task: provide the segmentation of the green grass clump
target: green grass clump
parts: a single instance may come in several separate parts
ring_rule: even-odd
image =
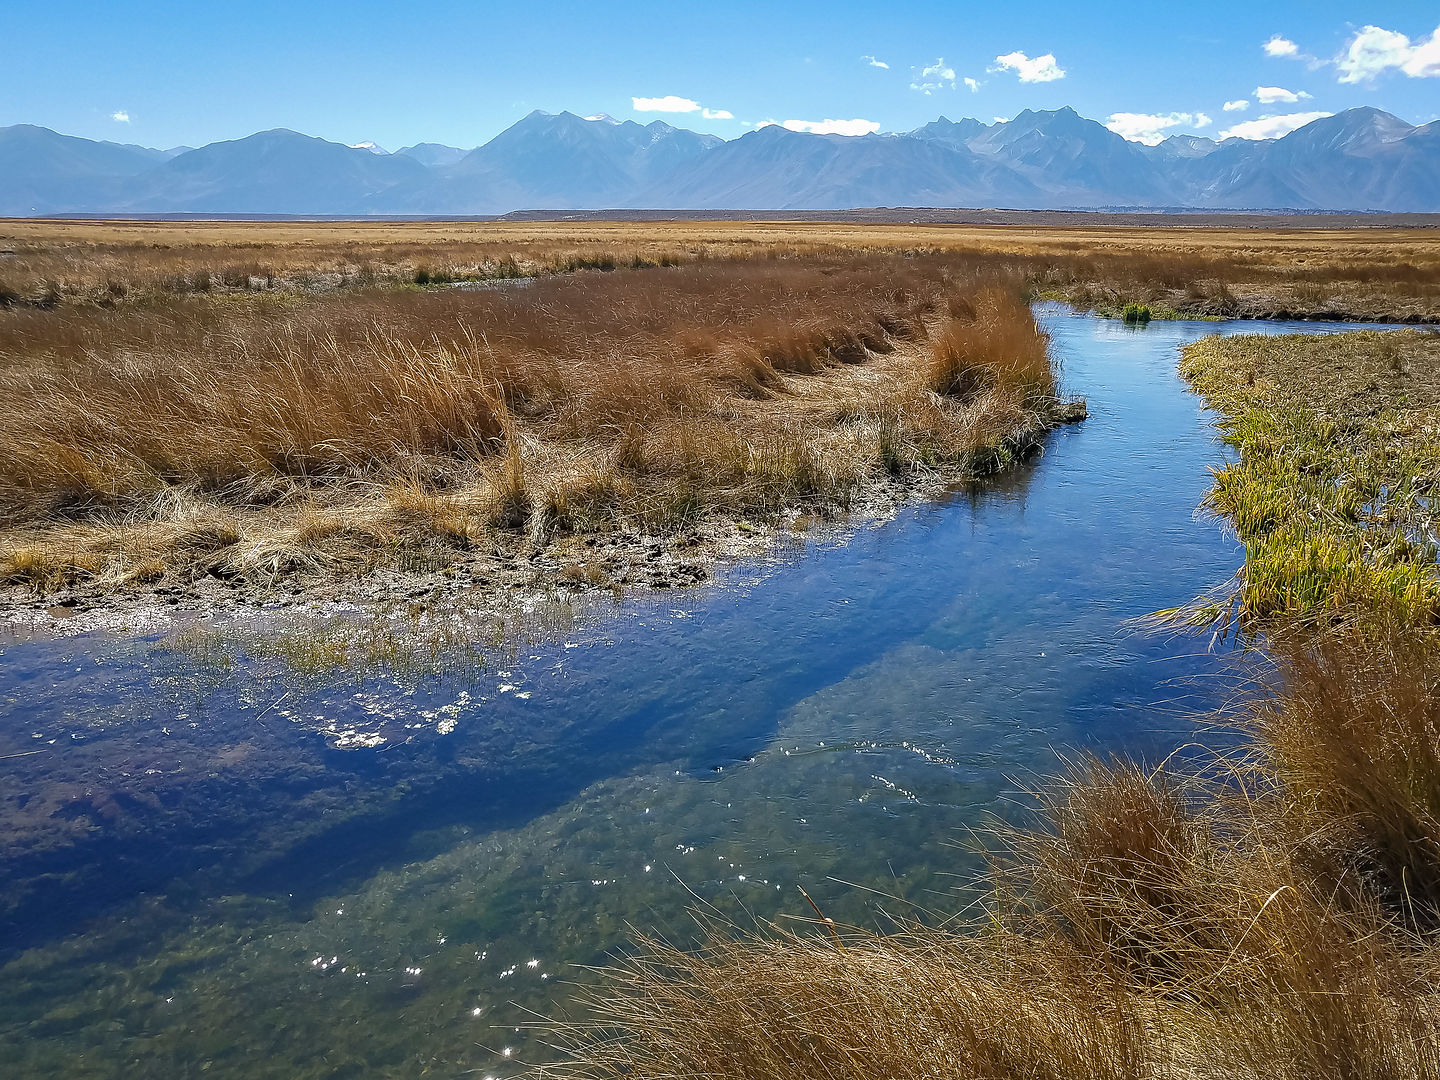
[[[1121,313],[1121,318],[1126,324],[1135,325],[1147,324],[1152,318],[1152,312],[1148,305],[1132,302],[1125,303]]]
[[[1284,617],[1325,622],[1357,609],[1376,610],[1428,625],[1440,618],[1440,585],[1435,572],[1437,548],[1430,526],[1430,501],[1440,465],[1440,440],[1434,420],[1440,416],[1440,382],[1430,375],[1440,338],[1432,334],[1365,333],[1328,336],[1210,338],[1186,348],[1181,370],[1221,413],[1226,440],[1239,450],[1239,462],[1216,471],[1208,506],[1232,524],[1247,548],[1238,601],[1242,617]]]

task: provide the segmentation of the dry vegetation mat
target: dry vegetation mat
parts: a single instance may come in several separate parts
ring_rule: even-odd
[[[813,932],[718,933],[710,950],[689,954],[652,941],[612,971],[581,1022],[552,1029],[570,1056],[554,1073],[599,1078],[984,1078],[1422,1080],[1440,1075],[1440,663],[1429,503],[1440,392],[1435,335],[1392,333],[1210,339],[1188,349],[1184,370],[1219,411],[1241,460],[1217,474],[1212,504],[1246,539],[1242,627],[1264,633],[1271,671],[1223,720],[1243,737],[1196,769],[1083,760],[1039,797],[1034,825],[996,831],[995,888],[987,903],[957,920],[881,935],[816,921]]]
[[[121,305],[173,295],[332,291],[381,285],[471,283],[550,275],[588,268],[606,270],[743,258],[890,253],[940,253],[1005,262],[1045,296],[1117,316],[1127,302],[1147,305],[1155,317],[1312,318],[1440,322],[1440,230],[1426,227],[1276,228],[1199,226],[1182,217],[1169,226],[1121,225],[1103,215],[1077,215],[1091,224],[1063,226],[1036,214],[1017,217],[1005,225],[928,224],[922,221],[730,221],[218,222],[0,220],[0,246],[15,253],[0,259],[0,306]]]
[[[869,484],[920,474],[959,480],[1006,466],[1055,423],[1080,413],[1058,400],[1056,371],[1015,276],[951,255],[854,255],[708,261],[550,276],[507,288],[360,287],[328,292],[193,293],[107,306],[17,307],[0,316],[0,529],[0,581],[29,589],[112,588],[203,576],[245,582],[361,573],[379,566],[433,567],[462,562],[467,552],[535,550],[614,533],[675,536],[717,520],[770,523],[786,512],[836,513]],[[624,568],[583,561],[583,543],[562,569],[572,581],[609,582]]]

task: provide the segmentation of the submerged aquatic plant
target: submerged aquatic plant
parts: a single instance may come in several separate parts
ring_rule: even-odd
[[[1131,301],[1126,303],[1122,309],[1121,316],[1123,322],[1132,325],[1144,325],[1152,320],[1152,309],[1147,305]]]

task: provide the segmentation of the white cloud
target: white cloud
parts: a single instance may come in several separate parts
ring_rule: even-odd
[[[672,95],[661,97],[632,97],[632,107],[636,112],[690,113],[700,111],[702,107],[698,102],[688,99]]]
[[[875,57],[870,55],[861,56],[861,60],[872,67],[889,70],[890,65],[883,61],[879,60]]]
[[[1183,127],[1198,129],[1209,126],[1211,118],[1202,112],[1161,114],[1112,113],[1106,126],[1110,130],[1129,140],[1152,146],[1158,144],[1172,128]]]
[[[1299,53],[1298,44],[1276,33],[1263,46],[1264,53],[1272,57],[1297,57]]]
[[[1254,95],[1261,104],[1292,103],[1310,99],[1311,95],[1304,91],[1295,92],[1282,87],[1268,86],[1258,86],[1254,91]]]
[[[967,88],[972,92],[978,92],[981,86],[981,82],[971,77],[964,77],[963,81]]]
[[[1336,62],[1342,83],[1355,83],[1371,80],[1384,71],[1394,69],[1412,78],[1440,77],[1440,26],[1427,37],[1413,41],[1404,34],[1367,24],[1357,32]]]
[[[1242,122],[1220,133],[1219,139],[1238,138],[1256,140],[1279,138],[1316,120],[1325,118],[1334,114],[1327,112],[1306,112],[1301,113],[1260,117],[1255,120]]]
[[[1249,108],[1250,102],[1248,99],[1236,99],[1238,100],[1226,101],[1221,108],[1226,112],[1244,111]]]
[[[734,118],[733,113],[727,110],[705,107],[693,100],[673,95],[661,97],[632,97],[632,106],[635,112],[657,112],[678,114],[699,112],[706,120],[729,120]]]
[[[850,136],[857,136],[878,132],[880,123],[857,118],[850,120],[827,119],[819,121],[787,120],[782,124],[787,130],[820,134],[834,134]]]
[[[922,68],[912,76],[911,88],[928,95],[936,90],[955,87],[956,71],[946,64],[943,58],[938,58],[935,62]]]
[[[123,123],[129,123],[131,119],[130,115],[127,110],[120,109],[111,114],[111,119],[116,122]]]
[[[1066,72],[1059,67],[1053,54],[1048,53],[1034,58],[1029,57],[1021,50],[995,57],[995,66],[989,69],[993,72],[1012,70],[1016,72],[1020,81],[1026,83],[1040,83],[1054,81],[1065,77]]]

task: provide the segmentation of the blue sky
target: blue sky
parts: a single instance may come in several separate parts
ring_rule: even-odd
[[[5,0],[0,38],[0,125],[29,121],[81,136],[164,146],[203,143],[282,126],[350,144],[370,139],[390,149],[421,140],[476,146],[534,108],[669,122],[731,138],[766,120],[819,130],[908,130],[939,115],[1009,118],[1021,110],[1071,106],[1131,137],[1153,140],[1175,132],[1277,134],[1306,116],[1370,104],[1419,123],[1440,117],[1440,3],[1214,2],[1205,5],[895,2],[677,4],[512,2],[304,3],[89,2]]]

